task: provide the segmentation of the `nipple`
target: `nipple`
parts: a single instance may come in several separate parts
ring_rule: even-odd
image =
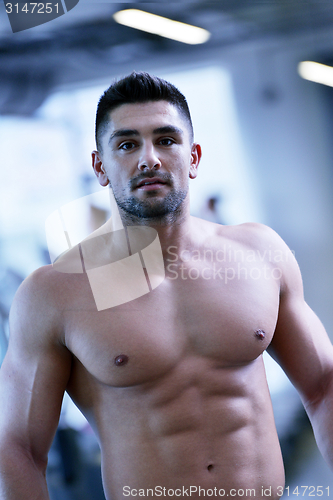
[[[260,329],[259,329],[255,331],[255,335],[259,340],[263,340],[264,339],[266,334],[264,333],[266,332]]]
[[[118,355],[115,359],[114,362],[116,366],[123,366],[127,364],[128,360],[129,359],[127,355],[123,354],[120,354],[122,355]]]

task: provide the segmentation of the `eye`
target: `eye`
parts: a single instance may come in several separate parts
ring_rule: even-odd
[[[159,144],[163,146],[169,146],[175,143],[175,141],[171,138],[163,138],[159,140]]]
[[[136,146],[134,142],[129,141],[125,141],[127,142],[124,142],[119,145],[119,149],[126,150],[126,151],[129,150],[133,149]]]

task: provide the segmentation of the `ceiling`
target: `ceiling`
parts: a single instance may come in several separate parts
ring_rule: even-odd
[[[13,34],[3,4],[0,4],[0,114],[28,116],[34,113],[52,91],[64,85],[86,82],[106,77],[111,69],[113,74],[125,64],[136,67],[145,61],[175,54],[189,56],[196,54],[202,55],[208,50],[242,42],[317,30],[333,26],[333,2],[316,0],[264,0],[260,1],[238,0],[220,0],[210,1],[200,0],[168,2],[162,0],[148,3],[138,1],[134,3],[96,2],[92,0],[80,0],[79,4],[66,14],[45,24]],[[201,46],[190,46],[119,25],[112,19],[112,14],[118,10],[133,7],[138,8],[208,29],[212,35],[209,41]]]

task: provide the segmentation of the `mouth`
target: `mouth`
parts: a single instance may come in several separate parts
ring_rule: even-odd
[[[165,185],[167,184],[163,179],[156,177],[152,177],[154,178],[149,178],[143,179],[137,184],[136,189],[147,191],[153,190],[160,189]]]

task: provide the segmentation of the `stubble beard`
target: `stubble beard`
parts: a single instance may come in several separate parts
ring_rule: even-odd
[[[117,204],[128,221],[138,223],[139,221],[158,224],[175,222],[182,212],[182,206],[188,192],[188,188],[185,190],[173,190],[166,195],[163,199],[156,200],[153,190],[149,192],[150,199],[140,200],[134,196],[126,197],[124,192],[121,194],[112,190]],[[113,189],[111,183],[110,186]]]

